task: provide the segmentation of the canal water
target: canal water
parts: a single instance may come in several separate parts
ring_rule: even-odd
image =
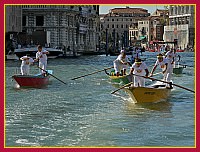
[[[96,146],[101,147],[142,147],[146,146],[151,147],[170,147],[174,146],[191,147],[195,145],[195,94],[186,90],[176,87],[172,91],[168,99],[164,102],[145,104],[135,104],[123,90],[119,91],[114,95],[110,93],[116,89],[112,84],[104,72],[99,73],[72,81],[71,78],[86,74],[112,66],[112,62],[117,56],[111,56],[100,55],[96,56],[83,56],[76,59],[48,59],[48,69],[54,70],[52,74],[68,84],[66,85],[52,77],[50,79],[50,84],[45,88],[40,89],[30,88],[18,88],[15,84],[11,77],[20,65],[20,61],[14,61],[12,60],[6,61],[6,73],[5,78],[6,82],[5,91],[5,102],[6,106],[5,113],[5,143],[6,147],[21,147],[48,146],[53,147],[57,146],[68,147],[92,147]],[[179,53],[181,56],[182,64],[190,65],[183,70],[183,74],[177,75],[173,75],[173,83],[189,88],[194,90],[195,80],[195,56],[193,52],[183,53]],[[145,62],[151,70],[156,58],[156,53],[145,52],[142,57],[147,58]],[[31,66],[31,73],[38,73],[37,66]],[[156,78],[161,78],[161,75],[157,75]],[[152,82],[146,79],[147,84]]]

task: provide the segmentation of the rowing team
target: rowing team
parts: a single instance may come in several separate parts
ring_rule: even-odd
[[[140,76],[151,77],[152,77],[154,72],[158,66],[162,69],[163,77],[163,81],[166,81],[170,83],[173,70],[175,54],[174,54],[173,50],[168,51],[165,55],[165,56],[162,54],[161,53],[157,55],[157,59],[150,73],[147,66],[144,61],[143,63],[140,58],[136,58],[134,64],[133,62],[132,66],[128,59],[124,50],[121,50],[120,54],[114,62],[113,61],[114,65],[115,75],[118,76],[123,75],[121,76],[126,75],[126,69],[128,68],[127,66],[128,64],[131,66],[129,74],[134,74],[135,76],[134,75],[133,85],[136,87],[141,86],[139,87],[144,87],[145,85],[145,78]],[[171,87],[167,85],[166,87]],[[120,73],[121,71],[121,75]],[[137,75],[139,76],[136,76]]]
[[[24,75],[29,75],[30,71],[29,73],[30,69],[30,65],[34,63],[35,62],[39,61],[39,68],[41,69],[40,71],[42,75],[45,75],[46,71],[47,63],[47,55],[45,55],[50,53],[46,50],[42,50],[42,46],[40,45],[38,45],[37,50],[38,48],[38,52],[36,54],[36,59],[32,60],[34,59],[32,58],[27,54],[27,55],[20,58],[21,62],[22,60],[21,67],[21,74]]]

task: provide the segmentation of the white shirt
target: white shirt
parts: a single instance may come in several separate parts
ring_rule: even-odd
[[[175,54],[173,52],[169,51],[168,51],[165,56],[167,56],[165,57],[171,61],[169,62],[172,62],[174,57],[175,57]]]
[[[123,54],[120,54],[115,61],[120,62],[121,64],[121,60],[124,62],[129,62],[128,58],[127,57],[126,55],[124,59],[122,55]]]
[[[155,65],[160,66],[161,69],[164,70],[166,66],[166,63],[169,64],[169,60],[165,58],[164,57],[162,62],[159,62],[159,60],[156,61]]]
[[[30,57],[27,58],[27,56],[24,56],[20,58],[22,61],[21,66],[29,65],[29,64],[34,62],[34,60]]]
[[[145,73],[145,69],[148,69],[146,64],[145,64],[143,61],[139,67],[136,65],[136,63],[133,64],[131,68],[134,69],[133,74],[142,75],[146,74]]]
[[[36,54],[36,59],[39,58],[39,62],[44,63],[47,61],[47,55],[42,53],[44,52],[48,52],[46,50],[42,50],[40,53],[39,50]]]

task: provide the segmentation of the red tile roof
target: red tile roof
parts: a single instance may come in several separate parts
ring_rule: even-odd
[[[147,14],[148,12],[148,10],[141,8],[113,8],[115,9],[111,9],[110,12],[115,14],[118,13],[128,13],[135,14],[133,13],[138,14]]]

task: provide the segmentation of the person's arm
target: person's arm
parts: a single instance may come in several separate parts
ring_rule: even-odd
[[[149,73],[148,69],[145,69],[146,75],[144,76],[148,77]]]
[[[40,55],[39,51],[37,54],[36,52],[36,59],[34,59],[34,62],[38,62],[40,57],[43,55]]]
[[[22,57],[19,59],[23,61],[24,59],[24,57]]]
[[[43,54],[49,54],[49,51],[46,50],[41,53]]]
[[[173,56],[171,64],[175,63],[174,62],[174,58]]]
[[[162,71],[163,75],[165,73],[168,67],[168,63],[165,63],[166,67],[165,65],[165,70]]]
[[[129,74],[133,74],[134,68],[131,67],[130,72]]]
[[[180,60],[181,56],[179,54],[178,57],[178,63]]]
[[[157,67],[157,65],[154,65],[154,66],[149,76],[149,77],[153,76],[153,74]]]
[[[19,59],[21,60],[25,60],[30,58],[28,57],[24,56]]]

